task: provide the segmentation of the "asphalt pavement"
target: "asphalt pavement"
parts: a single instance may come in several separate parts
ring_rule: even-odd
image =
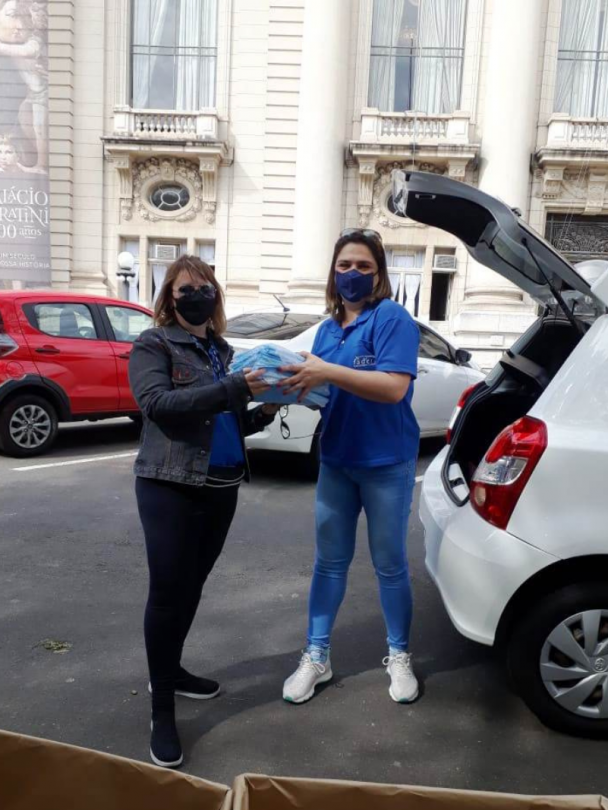
[[[214,701],[199,703],[178,698],[178,720],[185,752],[184,772],[225,783],[244,772],[529,793],[608,793],[607,743],[569,738],[544,729],[511,690],[494,652],[464,640],[452,627],[424,567],[423,531],[417,515],[417,497],[408,541],[416,604],[412,648],[424,691],[416,705],[402,706],[391,702],[384,668],[385,634],[363,526],[347,594],[334,634],[332,657],[335,679],[308,704],[294,707],[281,701],[282,681],[295,667],[305,639],[307,595],[313,556],[313,486],[295,456],[284,454],[253,456],[254,483],[242,487],[238,513],[224,553],[210,579],[187,646],[186,663],[190,669],[220,680],[224,693]],[[132,468],[138,433],[128,421],[67,426],[52,454],[26,462],[0,457],[0,728],[148,761],[149,700],[141,624],[147,584],[143,539],[135,507]],[[423,445],[420,475],[439,447],[434,443]]]

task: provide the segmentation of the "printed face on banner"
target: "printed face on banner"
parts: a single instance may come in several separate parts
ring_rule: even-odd
[[[48,21],[46,0],[0,0],[0,280],[49,284],[51,277],[49,217],[48,138]]]

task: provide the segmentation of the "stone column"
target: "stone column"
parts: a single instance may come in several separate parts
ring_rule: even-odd
[[[73,241],[70,289],[81,293],[105,295],[109,292],[103,261],[103,207],[104,167],[103,152],[100,142],[104,132],[105,98],[105,53],[104,0],[77,0],[74,4],[74,52],[75,68],[71,92],[74,107],[72,209]]]
[[[53,11],[49,15],[49,54],[49,170],[51,214],[50,224],[52,279],[53,287],[67,289],[70,283],[73,261],[73,230],[74,106],[73,89],[75,69],[74,36],[74,0],[62,0],[53,4]]]
[[[131,5],[130,0],[114,0],[114,32],[115,40],[114,63],[114,111],[130,111],[130,92],[129,81],[131,54]]]
[[[482,190],[521,210],[527,220],[531,184],[530,161],[534,146],[538,115],[537,92],[542,31],[543,0],[510,0],[493,3],[486,78],[486,90],[481,138],[482,144],[480,186]],[[487,268],[470,260],[468,269],[463,310],[456,320],[454,330],[461,343],[474,346],[476,334],[480,345],[487,350],[492,347],[500,351],[512,338],[526,328],[530,321],[530,308],[524,301],[521,291]]]
[[[307,0],[305,7],[297,147],[292,280],[289,285],[290,296],[302,302],[318,303],[323,294],[334,244],[339,234],[342,217],[348,76],[348,34],[352,20],[351,8],[352,0]]]

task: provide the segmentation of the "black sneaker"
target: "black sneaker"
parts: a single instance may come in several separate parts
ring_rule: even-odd
[[[170,710],[155,711],[151,724],[150,756],[153,763],[159,767],[170,768],[178,768],[183,762],[183,754],[176,726],[174,712]]]
[[[180,669],[180,673],[175,683],[175,694],[186,697],[199,700],[206,700],[216,698],[220,693],[220,684],[213,680],[195,676],[189,673],[185,669]]]
[[[175,682],[175,694],[197,700],[208,700],[217,697],[220,693],[220,684],[216,681],[192,675],[182,668],[180,668],[180,672]],[[152,688],[150,682],[148,688],[150,693],[152,693]]]

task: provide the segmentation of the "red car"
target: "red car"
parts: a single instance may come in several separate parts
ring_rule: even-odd
[[[141,332],[152,325],[152,313],[143,307],[120,300],[55,291],[0,291],[0,451],[14,457],[30,457],[49,451],[57,436],[59,422],[94,420],[127,416],[137,420],[139,413],[128,382],[128,360],[132,343]]]

